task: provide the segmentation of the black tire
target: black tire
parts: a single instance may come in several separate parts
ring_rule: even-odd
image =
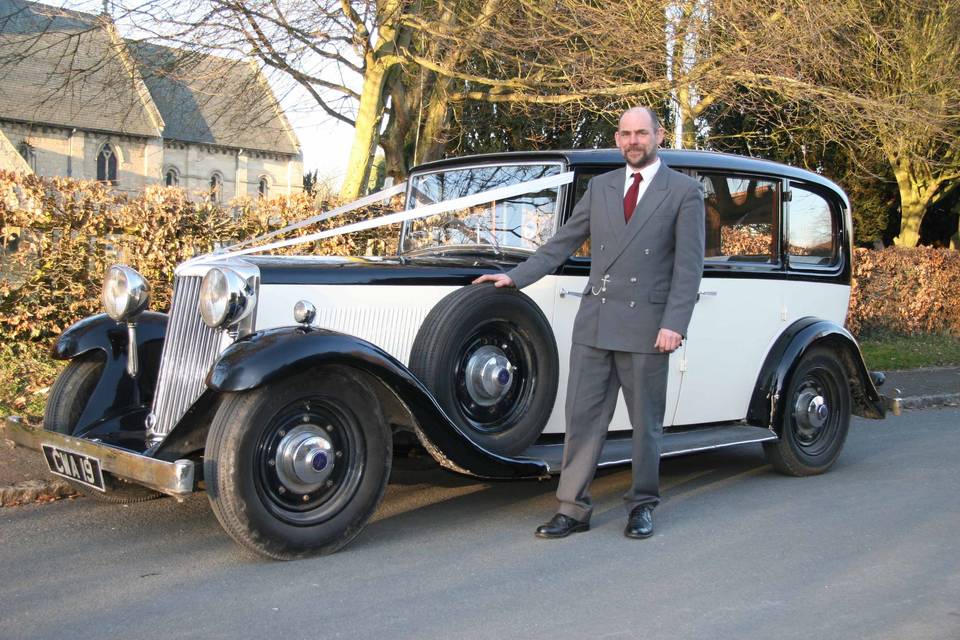
[[[491,285],[471,285],[454,291],[439,301],[426,317],[418,333],[411,351],[410,369],[429,388],[444,410],[477,444],[496,454],[511,456],[521,453],[537,440],[549,417],[556,397],[559,367],[556,343],[549,323],[535,302],[515,289],[499,289]]]
[[[851,411],[851,400],[846,370],[836,354],[826,348],[814,348],[801,359],[793,373],[786,391],[787,397],[781,421],[781,432],[779,440],[763,443],[764,451],[769,461],[778,472],[793,476],[806,476],[824,473],[835,463],[840,454],[848,434]]]
[[[237,542],[259,554],[281,560],[332,553],[357,537],[381,500],[389,477],[392,458],[392,437],[376,397],[360,374],[345,367],[325,367],[248,392],[228,395],[217,410],[207,438],[204,465],[204,481],[213,512],[227,533]]]
[[[71,436],[76,428],[76,423],[87,404],[100,377],[104,366],[103,360],[92,354],[87,354],[69,362],[66,367],[59,375],[52,386],[45,409],[43,421],[44,429]],[[122,480],[104,471],[105,493],[68,480],[78,492],[102,502],[120,504],[127,504],[155,499],[163,495],[153,490]]]

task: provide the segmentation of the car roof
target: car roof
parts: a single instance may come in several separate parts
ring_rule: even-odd
[[[836,184],[822,175],[803,169],[764,159],[711,151],[666,149],[660,149],[657,154],[669,166],[676,169],[701,169],[723,171],[739,171],[751,173],[776,175],[820,185],[843,194],[843,190]],[[461,166],[538,161],[564,161],[570,168],[603,166],[618,167],[624,164],[623,156],[618,149],[589,149],[585,150],[562,150],[506,152],[455,157],[425,163],[413,168],[410,173],[429,172]]]

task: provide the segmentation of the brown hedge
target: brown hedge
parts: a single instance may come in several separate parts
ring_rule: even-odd
[[[960,336],[960,251],[925,247],[911,248],[891,248],[880,250],[856,249],[854,257],[854,280],[847,322],[848,327],[856,334],[882,333],[908,335],[925,334],[946,334]]]
[[[100,286],[107,266],[120,261],[137,269],[153,287],[151,308],[164,310],[169,306],[173,270],[178,263],[222,245],[268,232],[337,205],[332,202],[316,203],[306,195],[258,200],[244,199],[232,201],[228,209],[208,202],[189,201],[181,188],[151,187],[135,198],[120,194],[96,182],[20,175],[0,171],[0,223],[3,232],[2,267],[0,282],[0,342],[48,341],[79,318],[100,312]],[[398,227],[392,226],[332,238],[312,246],[293,247],[290,252],[304,251],[320,255],[362,255],[372,248],[379,253],[395,252]],[[377,213],[375,207],[330,219],[295,233],[302,235],[320,229],[333,227]]]

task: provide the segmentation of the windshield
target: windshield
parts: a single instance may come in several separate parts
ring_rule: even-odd
[[[461,209],[451,210],[424,218],[407,221],[404,225],[400,249],[400,254],[433,250],[440,251],[466,247],[486,246],[496,250],[517,249],[532,251],[544,243],[553,233],[559,186]],[[489,165],[447,170],[413,176],[410,181],[407,209],[413,209],[486,191],[559,174],[562,169],[560,163],[540,164]]]

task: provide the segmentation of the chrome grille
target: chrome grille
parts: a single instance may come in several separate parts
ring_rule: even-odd
[[[152,440],[161,439],[167,435],[205,389],[205,378],[220,349],[222,333],[209,327],[203,323],[198,310],[199,295],[202,278],[198,276],[179,276],[175,279],[173,296],[161,361],[156,393],[149,422],[149,433]]]

